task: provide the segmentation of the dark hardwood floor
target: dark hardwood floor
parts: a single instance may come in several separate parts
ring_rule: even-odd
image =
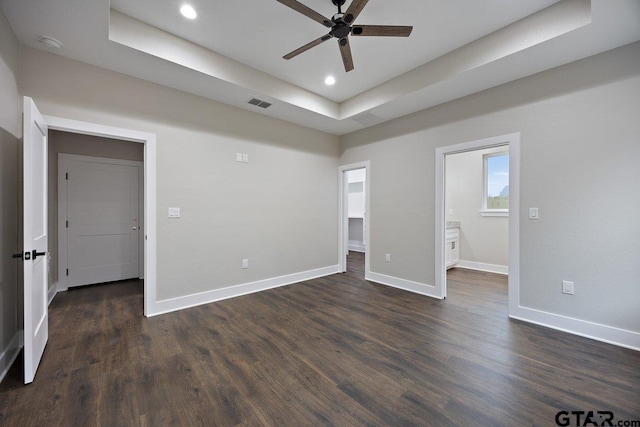
[[[34,383],[25,387],[21,382],[22,366],[17,362],[0,387],[0,426],[187,425],[238,426],[315,426],[319,425],[424,426],[554,426],[557,411],[612,411],[617,419],[640,419],[640,353],[507,319],[506,277],[456,269],[449,272],[447,300],[440,301],[364,281],[356,271],[363,263],[360,253],[348,256],[354,271],[155,317],[143,318],[142,284],[136,281],[94,286],[59,294],[50,306],[50,339]]]

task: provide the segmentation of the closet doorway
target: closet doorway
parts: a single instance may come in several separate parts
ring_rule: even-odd
[[[369,162],[360,163],[339,167],[340,199],[340,234],[339,238],[340,246],[340,271],[345,272],[349,271],[365,278],[369,269],[369,193],[370,183],[369,174],[370,170]]]

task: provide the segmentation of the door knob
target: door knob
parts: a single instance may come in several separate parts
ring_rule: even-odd
[[[46,254],[46,252],[36,252],[38,251],[34,249],[32,252],[32,257],[34,261],[38,256],[45,256]]]
[[[17,259],[31,260],[31,258],[32,252],[27,251],[23,253],[20,253],[12,254],[12,258]]]

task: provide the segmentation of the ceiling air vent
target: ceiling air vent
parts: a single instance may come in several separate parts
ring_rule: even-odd
[[[252,99],[248,101],[249,104],[257,106],[265,109],[271,106],[272,104],[268,102],[264,101],[261,100],[256,98],[252,98]]]
[[[353,117],[351,119],[362,125],[366,127],[375,125],[382,122],[387,119],[380,117],[368,112],[363,113]]]

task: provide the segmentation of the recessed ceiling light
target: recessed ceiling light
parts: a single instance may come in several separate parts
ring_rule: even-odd
[[[183,5],[180,9],[181,14],[185,17],[189,19],[194,19],[198,16],[195,10],[192,6],[188,5]]]
[[[325,81],[324,81],[326,85],[332,85],[336,83],[336,79],[332,76],[327,76],[329,77],[326,77]]]
[[[58,49],[62,47],[63,45],[61,42],[54,38],[49,36],[43,36],[39,38],[39,41],[48,47]]]

